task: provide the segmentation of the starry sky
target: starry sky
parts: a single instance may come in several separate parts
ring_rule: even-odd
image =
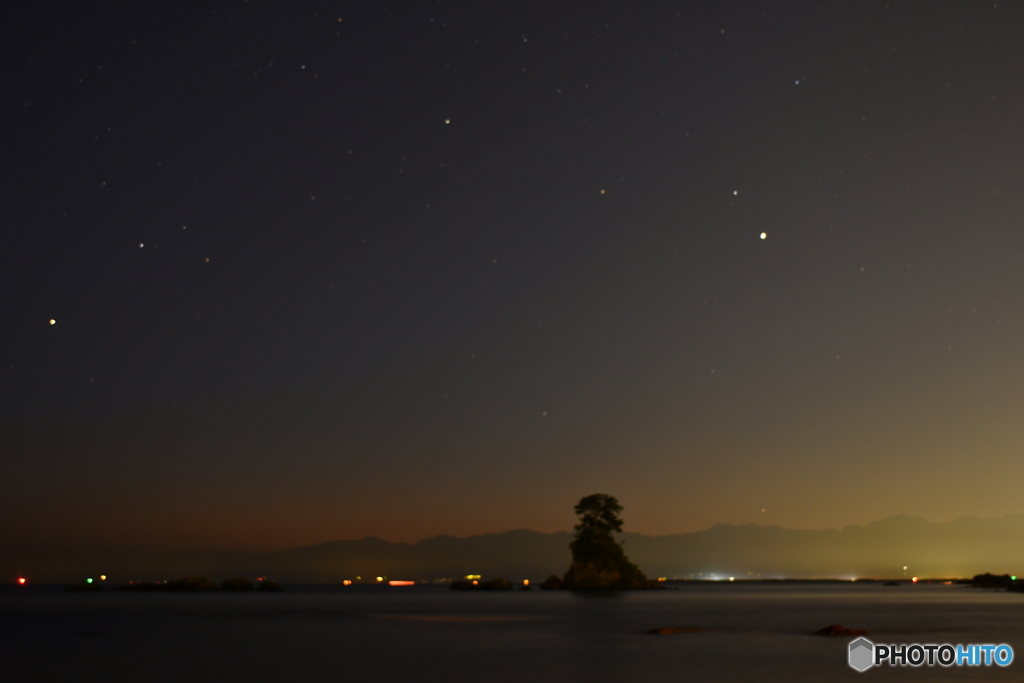
[[[4,23],[3,231],[0,235],[0,373],[0,543],[13,546],[268,550],[371,535],[395,541],[520,529],[569,530],[575,501],[599,490],[619,497],[627,530],[650,534],[691,531],[726,522],[821,528],[865,523],[903,512],[937,521],[1024,512],[1018,486],[1024,473],[1024,177],[1023,6],[1018,2],[858,1],[497,3],[459,1],[274,3],[217,0],[201,3],[19,3]]]

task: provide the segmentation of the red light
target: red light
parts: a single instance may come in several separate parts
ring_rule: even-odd
[[[22,577],[17,580],[19,585],[25,585],[27,580],[24,578]]]

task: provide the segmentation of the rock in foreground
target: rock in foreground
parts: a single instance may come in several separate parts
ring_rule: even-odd
[[[838,624],[832,624],[817,630],[816,635],[835,636],[864,636],[868,635],[868,631],[861,629],[851,629]]]

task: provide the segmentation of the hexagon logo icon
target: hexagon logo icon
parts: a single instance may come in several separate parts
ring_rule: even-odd
[[[849,643],[848,658],[849,666],[862,673],[873,665],[874,644],[865,638],[861,637]]]

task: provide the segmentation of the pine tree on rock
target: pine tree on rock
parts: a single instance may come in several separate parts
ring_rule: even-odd
[[[605,494],[592,494],[581,499],[574,509],[580,520],[574,527],[575,535],[570,547],[573,555],[573,562],[563,581],[564,587],[579,589],[635,589],[652,587],[652,583],[626,556],[620,543],[612,534],[622,531],[622,521],[618,515],[623,509],[615,497]]]

